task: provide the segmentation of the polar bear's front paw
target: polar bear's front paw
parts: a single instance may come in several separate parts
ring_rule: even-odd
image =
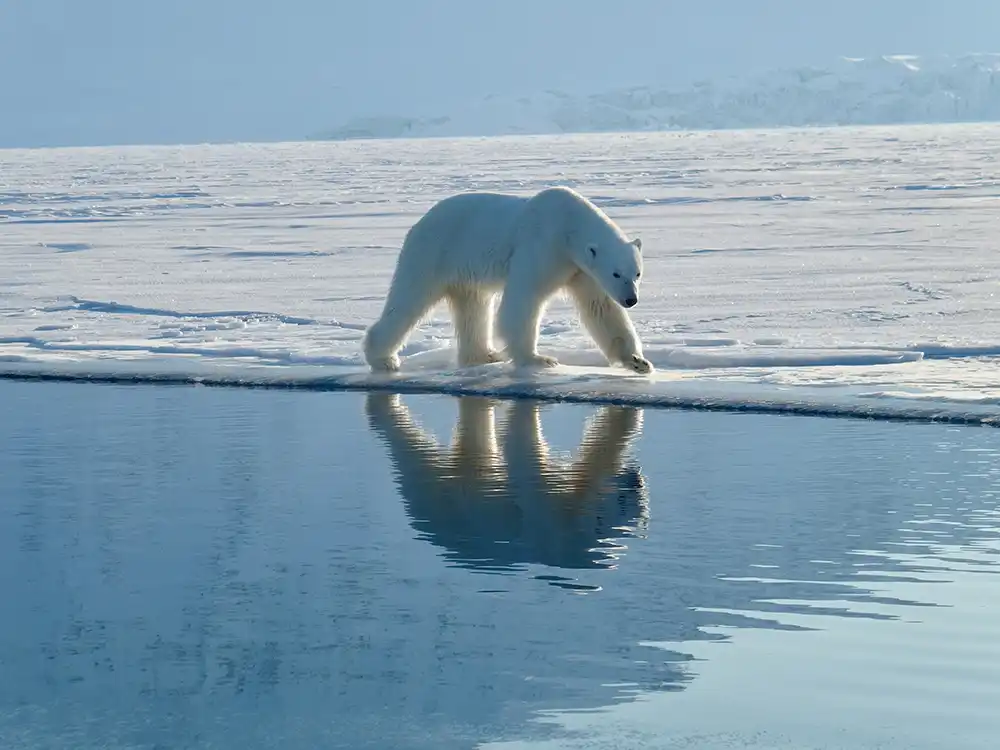
[[[370,366],[373,373],[394,373],[398,371],[401,365],[400,358],[396,355],[392,355],[388,357],[374,359],[370,362]]]
[[[650,374],[654,369],[652,363],[640,355],[634,354],[625,364],[628,369],[640,374]]]
[[[536,365],[547,368],[557,367],[559,363],[556,358],[551,356],[538,354],[534,359]]]
[[[536,353],[527,357],[513,359],[515,366],[519,368],[530,368],[534,369],[549,368],[555,367],[559,364],[557,359],[553,357]]]
[[[458,365],[463,368],[470,367],[476,367],[505,361],[504,355],[500,352],[492,350],[478,352],[471,354],[465,354],[458,357]]]

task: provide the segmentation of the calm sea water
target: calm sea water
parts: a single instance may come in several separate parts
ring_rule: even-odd
[[[996,430],[794,417],[719,414],[410,396],[3,382],[0,393],[0,748],[114,749],[683,747],[690,748],[993,748],[1000,733],[1000,447]]]

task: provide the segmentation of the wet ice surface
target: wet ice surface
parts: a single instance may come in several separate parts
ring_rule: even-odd
[[[993,429],[593,406],[400,395],[0,382],[5,417],[0,422],[0,669],[0,746],[7,748],[428,748],[656,747],[743,748],[993,748],[1000,727],[1000,649],[997,644],[1000,531],[1000,456]]]
[[[552,184],[568,184],[589,196],[630,233],[642,237],[646,266],[640,303],[631,313],[658,373],[651,379],[608,370],[565,299],[554,302],[543,321],[541,348],[566,366],[534,377],[514,374],[505,366],[455,370],[450,321],[443,305],[413,334],[398,385],[441,391],[520,394],[642,404],[701,404],[843,414],[935,416],[975,422],[1000,418],[997,372],[1000,256],[995,246],[1000,173],[995,167],[1000,125],[965,125],[444,140],[0,151],[0,373],[292,384],[315,387],[376,384],[360,360],[360,337],[379,312],[404,232],[434,201],[465,190],[498,190],[529,194]]]

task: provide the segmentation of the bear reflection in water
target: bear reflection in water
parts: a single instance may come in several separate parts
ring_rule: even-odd
[[[642,410],[633,407],[604,406],[588,422],[575,457],[567,461],[552,457],[541,430],[541,402],[517,399],[507,404],[505,420],[497,419],[502,401],[485,397],[458,398],[459,414],[451,445],[443,445],[418,425],[397,393],[369,393],[365,406],[370,427],[384,440],[395,469],[397,483],[413,525],[429,542],[445,549],[445,557],[465,567],[498,571],[521,565],[534,564],[570,569],[610,567],[625,549],[619,540],[644,532],[648,519],[648,496],[639,467],[626,461],[632,443],[642,429]]]

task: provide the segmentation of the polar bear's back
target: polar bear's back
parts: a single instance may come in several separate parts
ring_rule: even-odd
[[[518,220],[530,198],[497,192],[470,192],[450,196],[433,205],[408,231],[399,258],[399,269],[413,264],[415,278],[433,273],[441,283],[454,283],[467,280],[486,285],[501,285],[506,275],[513,246],[512,241]]]

